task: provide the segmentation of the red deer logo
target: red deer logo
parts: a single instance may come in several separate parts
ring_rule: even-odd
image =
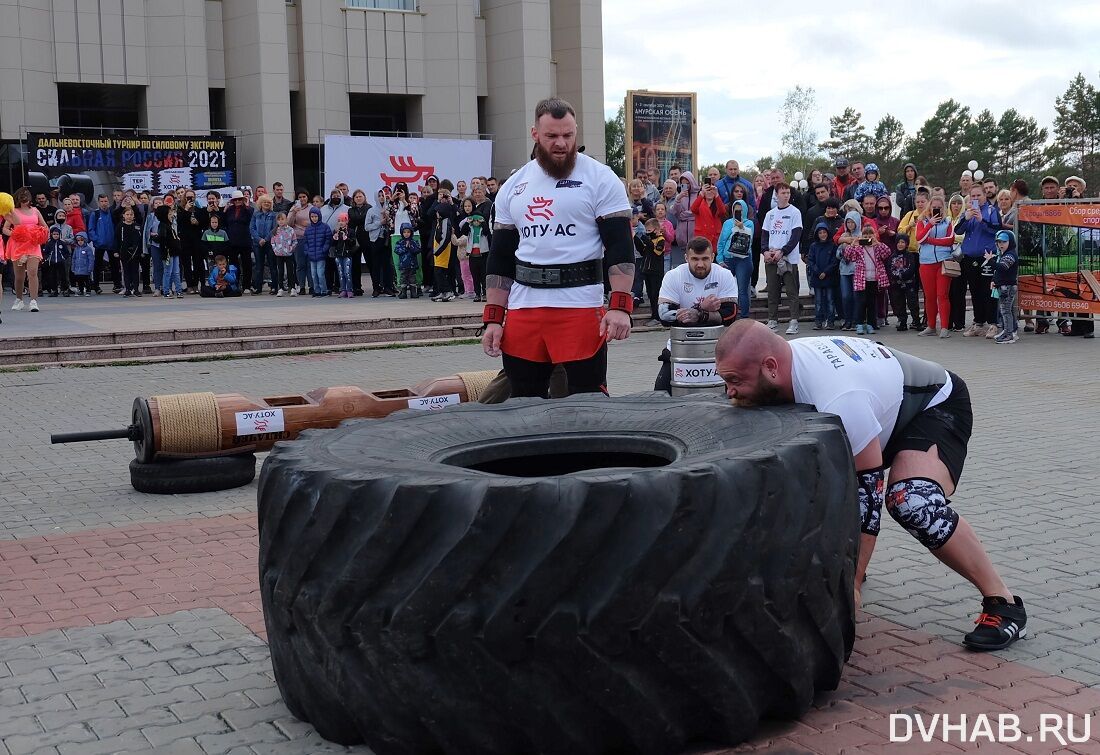
[[[532,203],[528,206],[528,210],[524,217],[529,221],[534,221],[536,217],[546,220],[550,220],[554,217],[554,213],[550,208],[554,200],[541,197],[534,197]]]
[[[394,170],[403,175],[390,175],[384,172],[379,174],[382,181],[389,186],[402,182],[411,184],[419,182],[434,174],[435,166],[421,166],[416,164],[412,156],[390,156],[389,161]]]

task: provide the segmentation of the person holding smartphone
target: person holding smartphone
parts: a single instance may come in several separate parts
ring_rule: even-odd
[[[954,231],[944,209],[943,200],[937,197],[931,200],[925,216],[917,220],[915,233],[919,246],[919,273],[925,296],[925,314],[926,328],[917,334],[921,336],[933,336],[938,334],[940,338],[950,338],[950,293],[952,278],[943,273],[943,262],[951,258],[954,241]],[[937,317],[941,326],[937,332]]]
[[[982,186],[976,184],[971,186],[964,214],[954,227],[954,233],[965,234],[962,244],[962,278],[970,292],[974,321],[962,334],[967,337],[985,336],[989,328],[996,328],[992,307],[991,291],[987,277],[983,272],[984,256],[986,251],[995,251],[994,234],[1001,229],[1000,215],[996,207],[988,203]]]

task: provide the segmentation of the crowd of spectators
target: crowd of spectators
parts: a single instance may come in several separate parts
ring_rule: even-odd
[[[716,250],[717,262],[729,268],[737,278],[742,316],[758,294],[767,296],[767,325],[779,330],[779,305],[785,294],[790,316],[785,333],[799,333],[801,264],[815,301],[814,331],[835,329],[869,335],[888,324],[892,313],[896,330],[946,338],[955,333],[1011,344],[1019,340],[1016,299],[1019,258],[1014,230],[1017,203],[1033,196],[1025,180],[1016,179],[1003,189],[991,177],[977,182],[969,169],[961,173],[957,190],[931,185],[912,163],[906,164],[892,189],[876,163],[836,159],[831,173],[812,169],[802,191],[778,168],[763,171],[751,181],[742,176],[736,160],[727,161],[724,176],[713,166],[700,181],[674,164],[660,187],[656,171],[639,170],[625,185],[633,205],[637,234],[653,235],[644,226],[650,218],[656,219],[669,246],[663,262],[666,271],[682,263],[688,241],[697,235],[706,238]],[[1050,175],[1040,181],[1040,199],[1084,198],[1086,182],[1076,175],[1061,181]],[[1057,320],[1059,333],[1092,337],[1092,321]],[[1023,327],[1026,332],[1047,333],[1050,313],[1031,313]],[[636,304],[643,302],[641,273],[633,290]],[[966,323],[967,293],[974,316]],[[765,284],[756,289],[762,270]]]
[[[636,305],[659,289],[661,276],[682,262],[690,239],[704,236],[737,279],[742,317],[751,310],[751,299],[766,295],[768,327],[779,330],[779,304],[786,297],[789,312],[788,335],[799,332],[801,271],[814,295],[814,329],[871,334],[888,324],[891,308],[897,330],[944,338],[954,333],[1012,343],[1019,339],[1015,305],[1018,258],[1013,230],[1017,203],[1032,195],[1027,183],[1019,178],[1003,189],[993,180],[975,181],[971,171],[962,171],[957,190],[931,185],[908,163],[891,189],[876,164],[840,158],[829,172],[810,170],[804,192],[777,167],[747,179],[734,159],[708,170],[701,180],[674,164],[662,184],[656,170],[639,171],[624,185],[633,207],[638,265],[634,290]],[[432,176],[415,192],[402,182],[368,194],[338,182],[325,197],[300,188],[290,196],[282,185],[236,188],[222,207],[222,194],[182,188],[165,196],[119,190],[91,198],[15,192],[16,208],[4,218],[3,282],[17,296],[13,309],[39,311],[38,298],[100,295],[233,298],[243,295],[364,297],[366,279],[373,297],[484,300],[485,261],[491,241],[497,178],[480,176],[454,182]],[[1085,197],[1085,180],[1072,175],[1063,182],[1049,175],[1040,182],[1041,199]],[[1092,337],[1092,324],[1058,320],[1060,333]],[[1024,331],[1048,332],[1048,312],[1026,319]],[[22,226],[40,226],[43,242],[28,245]],[[967,293],[974,316],[966,323]]]

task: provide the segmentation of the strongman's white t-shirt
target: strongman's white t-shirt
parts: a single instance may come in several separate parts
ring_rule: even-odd
[[[814,405],[818,411],[839,415],[855,456],[877,437],[884,449],[895,427],[902,402],[905,379],[901,364],[889,349],[871,340],[839,336],[792,339],[789,343],[792,350],[792,380],[796,402]],[[950,374],[944,374],[942,386],[928,407],[944,402],[953,389]]]
[[[495,204],[496,224],[514,225],[520,234],[520,243],[516,255],[517,260],[538,265],[566,264],[602,259],[604,248],[596,223],[598,217],[631,210],[622,181],[605,165],[580,152],[569,179],[556,179],[548,175],[535,160],[531,160],[508,179],[500,189]],[[509,293],[508,309],[544,307],[582,308],[603,306],[603,284],[565,288],[532,288],[516,282]]]
[[[659,299],[675,303],[679,309],[692,308],[703,299],[713,294],[720,299],[737,299],[737,285],[735,277],[729,270],[716,264],[712,266],[707,278],[701,279],[694,276],[686,262],[664,274],[659,294]],[[706,325],[717,325],[721,322],[710,322]],[[671,340],[665,346],[671,350]]]

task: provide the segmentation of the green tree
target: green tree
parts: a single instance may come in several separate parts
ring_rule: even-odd
[[[942,185],[949,188],[956,184],[957,178],[969,158],[963,154],[967,147],[968,131],[971,125],[970,108],[950,99],[940,103],[933,114],[909,140],[906,151],[910,160],[916,164],[920,172],[934,185]]]
[[[990,171],[1005,183],[1019,177],[1033,180],[1040,175],[1045,163],[1044,148],[1048,134],[1047,129],[1039,127],[1035,118],[1022,116],[1015,108],[1009,108],[1001,116],[997,124],[997,131],[995,155]]]
[[[766,155],[756,160],[753,166],[757,173],[761,173],[774,167],[776,162],[774,157],[770,155]]]
[[[852,160],[864,160],[868,157],[869,139],[861,120],[862,114],[847,106],[842,113],[830,118],[830,138],[818,145],[819,149],[827,153],[832,160],[843,157]]]
[[[797,84],[794,89],[788,91],[779,112],[781,132],[781,159],[785,156],[790,156],[806,162],[816,157],[818,153],[817,144],[817,133],[812,127],[812,120],[817,110],[816,93],[813,87],[804,88]]]
[[[605,136],[606,164],[620,177],[625,177],[625,105],[620,105],[615,117],[605,121]]]
[[[870,138],[869,154],[877,162],[880,168],[880,180],[887,182],[888,188],[892,189],[895,184],[903,179],[902,168],[904,163],[905,131],[904,127],[900,120],[890,114],[886,114],[880,120],[876,126]]]
[[[1054,145],[1050,155],[1078,172],[1086,179],[1088,186],[1093,187],[1100,181],[1100,92],[1079,73],[1071,82],[1065,93],[1055,100]]]
[[[955,167],[959,174],[970,160],[976,160],[981,170],[990,177],[995,177],[994,171],[997,154],[997,143],[999,131],[998,122],[996,118],[990,110],[984,108],[970,123],[966,129],[965,141],[959,164]]]

